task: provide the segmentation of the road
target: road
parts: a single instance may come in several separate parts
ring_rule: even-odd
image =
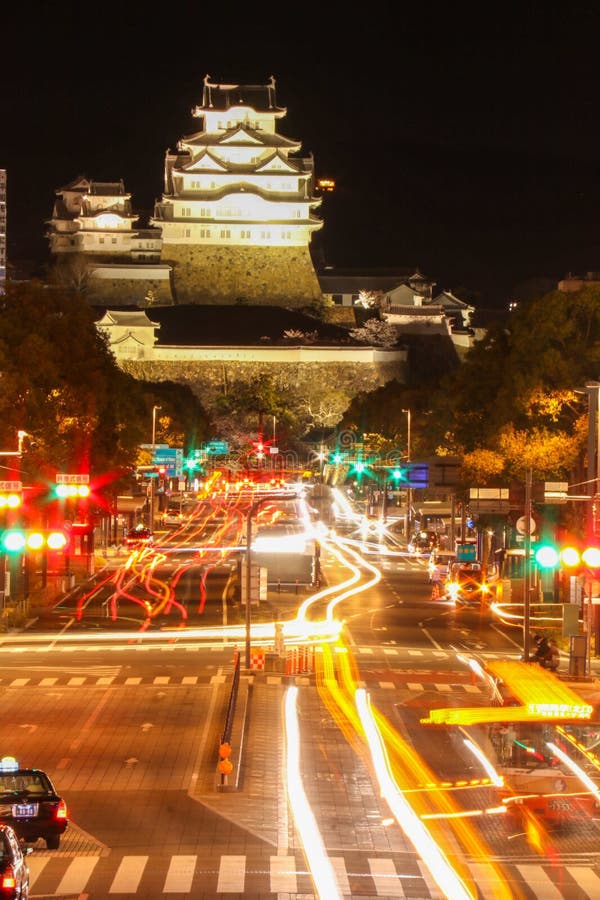
[[[87,591],[86,615],[77,619],[79,590],[23,633],[0,640],[3,751],[47,770],[68,802],[73,820],[59,851],[46,851],[40,843],[30,857],[34,898],[182,897],[316,897],[299,825],[284,797],[284,701],[291,687],[297,688],[303,783],[345,897],[444,897],[405,831],[390,822],[390,811],[375,783],[371,766],[312,671],[289,675],[257,671],[243,675],[251,700],[247,746],[238,790],[219,790],[216,764],[235,643],[211,642],[182,633],[159,640],[160,628],[172,623],[165,611],[151,620],[152,641],[138,631],[144,619],[135,603],[106,628],[106,591]],[[456,653],[498,658],[517,652],[518,634],[477,613],[453,611],[432,599],[422,558],[369,554],[363,546],[363,559],[381,568],[383,579],[340,603],[347,647],[372,703],[441,779],[451,782],[476,768],[449,734],[427,732],[417,721],[432,707],[485,704],[487,697]],[[475,829],[491,849],[509,886],[504,895],[539,899],[597,897],[599,884],[596,824],[553,842],[554,861],[532,849],[522,835],[511,835],[494,820]],[[201,614],[189,582],[186,629],[209,622],[223,625],[223,574],[212,571],[206,582],[206,601]],[[275,606],[282,618],[290,617],[310,592],[270,594],[268,603],[252,612],[256,620],[267,619]],[[485,897],[498,896],[489,864],[462,852],[460,861]],[[322,566],[326,584],[341,583],[346,576],[337,557],[325,553]]]

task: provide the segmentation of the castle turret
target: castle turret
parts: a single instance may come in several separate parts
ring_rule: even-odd
[[[314,166],[312,157],[299,157],[301,143],[277,133],[277,124],[288,110],[277,106],[274,77],[265,85],[216,84],[205,76],[201,103],[191,113],[202,121],[203,129],[179,141],[175,152],[166,152],[164,174],[164,193],[155,206],[152,223],[162,229],[162,262],[172,265],[177,303],[249,303],[303,307],[322,298],[310,251],[311,235],[323,226],[315,211],[322,201],[314,192]]]

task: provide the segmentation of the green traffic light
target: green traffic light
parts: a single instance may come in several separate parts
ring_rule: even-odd
[[[393,479],[397,481],[400,480],[404,480],[405,478],[405,472],[402,468],[397,468],[393,470],[392,475]]]
[[[4,532],[1,538],[0,545],[3,551],[7,553],[16,553],[20,552],[24,549],[26,542],[26,537],[24,532],[17,529],[11,529]]]
[[[558,564],[560,559],[558,550],[553,544],[545,544],[538,547],[535,553],[535,559],[537,563],[541,568],[546,569],[555,568]]]

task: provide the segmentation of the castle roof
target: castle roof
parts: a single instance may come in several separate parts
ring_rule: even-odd
[[[206,74],[203,85],[202,104],[193,111],[193,115],[202,115],[204,110],[226,110],[234,106],[247,106],[258,112],[267,112],[279,116],[285,115],[287,109],[276,106],[275,78],[271,76],[267,84],[252,84],[248,85],[234,84],[221,84],[210,81],[210,76]]]
[[[148,324],[147,318],[158,328],[156,346],[192,347],[197,346],[284,346],[290,344],[290,339],[285,338],[284,331],[297,331],[306,334],[318,332],[318,338],[313,343],[318,346],[336,344],[364,346],[361,342],[352,340],[347,329],[332,323],[327,323],[296,310],[275,306],[249,306],[241,305],[194,305],[141,307],[134,310],[130,307],[93,307],[99,320],[106,323],[127,320],[128,324]]]
[[[259,131],[240,124],[233,128],[217,134],[211,132],[201,131],[185,137],[179,140],[178,145],[181,148],[188,146],[217,146],[222,143],[228,147],[248,147],[251,142],[261,146],[277,148],[297,148],[301,147],[301,142],[286,137],[276,132],[275,133]]]

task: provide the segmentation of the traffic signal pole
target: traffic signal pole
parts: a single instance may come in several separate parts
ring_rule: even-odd
[[[531,545],[531,534],[532,502],[531,496],[532,492],[532,471],[529,467],[526,472],[525,489],[525,536],[524,547],[525,551],[524,564],[524,606],[523,610],[524,614],[523,619],[523,658],[525,662],[529,662],[530,654],[530,605],[531,583],[531,561],[530,557]]]

